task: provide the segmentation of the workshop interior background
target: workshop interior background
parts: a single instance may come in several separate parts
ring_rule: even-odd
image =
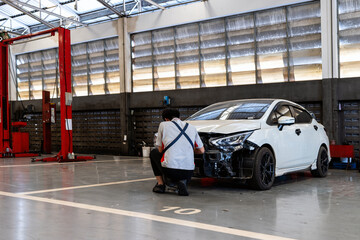
[[[245,5],[234,4],[231,0],[201,1],[168,9],[164,12],[154,10],[151,4],[142,5],[147,14],[132,13],[120,18],[108,9],[81,15],[82,22],[89,25],[85,28],[74,24],[71,34],[73,113],[73,135],[74,153],[91,153],[139,155],[142,145],[152,146],[154,134],[161,120],[160,113],[165,106],[164,97],[170,97],[170,106],[179,108],[183,119],[205,106],[220,101],[251,98],[282,98],[298,102],[314,113],[319,121],[326,126],[330,140],[335,140],[337,144],[350,144],[354,146],[355,156],[359,158],[360,126],[360,87],[359,78],[360,46],[359,27],[360,3],[356,0],[323,0],[307,1],[287,0],[255,1]],[[40,151],[42,143],[42,120],[41,99],[43,90],[50,91],[51,101],[59,103],[59,78],[57,41],[56,36],[11,46],[10,89],[13,121],[25,120],[29,124],[22,130],[30,133],[30,151]],[[52,152],[60,151],[60,114],[57,114],[56,124],[52,124]],[[32,25],[29,31],[41,31],[46,25]],[[134,5],[128,4],[125,11],[130,12]]]

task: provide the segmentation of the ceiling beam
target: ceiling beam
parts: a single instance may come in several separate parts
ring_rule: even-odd
[[[167,9],[166,8],[151,0],[143,0],[163,10]]]
[[[83,26],[89,26],[86,24],[81,22],[74,19],[73,19],[66,17],[60,15],[43,9],[26,3],[16,0],[11,0],[12,4],[11,6],[16,5],[18,8],[19,6],[17,4],[27,7],[34,9],[47,14],[54,16],[58,18],[67,20],[71,22],[77,23]],[[10,5],[8,2],[11,2],[8,0],[3,1],[6,2]],[[14,4],[15,2],[16,4]]]
[[[142,5],[141,0],[135,0],[135,2],[134,7],[133,5],[131,9],[128,14],[129,15],[133,14],[132,13],[135,9],[137,7],[139,13],[142,12]]]
[[[117,10],[112,6],[108,3],[103,0],[96,0],[99,2],[109,9],[113,12],[117,14],[119,17],[123,17],[125,15],[123,14]]]
[[[60,8],[68,12],[69,12],[77,18],[77,21],[78,19],[80,22],[80,17],[73,9],[66,5],[62,5],[58,0],[47,0],[49,1],[56,5]]]
[[[103,8],[98,10],[79,14],[80,16],[81,21],[85,22],[93,19],[114,14],[110,9],[106,8]],[[128,16],[137,15],[141,13],[135,13],[131,15],[128,14],[131,10],[136,4],[137,3],[133,0],[128,0],[125,5],[126,11]],[[35,24],[37,25],[30,26],[31,32],[36,32],[41,31],[46,29],[45,25],[39,24]],[[171,5],[172,6],[170,7],[183,5],[196,2],[198,2],[201,0],[193,0],[189,2],[188,2]],[[115,4],[114,7],[118,9],[123,9],[124,7],[122,3],[120,4]],[[49,21],[49,22],[58,26],[59,24],[59,19],[55,19],[57,20],[53,20]],[[143,6],[151,6],[151,4],[147,2],[143,2]],[[65,3],[71,3],[76,1],[74,0],[68,0],[67,2],[61,3],[62,5]],[[164,3],[169,0],[157,0],[158,3]],[[150,9],[142,12],[152,12],[158,9]],[[21,16],[24,14],[19,14],[16,16]]]
[[[29,26],[28,26],[22,22],[14,18],[10,18],[12,17],[3,11],[1,9],[0,11],[0,15],[1,15],[9,20],[14,22],[26,29],[30,34],[30,30]]]
[[[135,0],[137,1],[137,6],[139,14],[141,11],[142,13],[142,1],[140,0]]]
[[[13,31],[6,31],[10,34],[11,34],[19,36],[23,35],[24,34]]]
[[[12,3],[17,1],[11,0],[12,1],[6,0],[1,0],[4,2],[21,12],[22,12],[27,15],[41,23],[42,23],[50,28],[55,28],[55,26],[45,21],[29,12],[17,5],[18,4]]]

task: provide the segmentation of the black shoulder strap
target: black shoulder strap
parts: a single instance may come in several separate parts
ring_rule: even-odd
[[[189,124],[187,123],[185,124],[184,129],[180,129],[182,128],[174,121],[173,122],[180,131],[182,134],[183,135],[186,137],[192,147],[193,148],[194,148],[194,144],[192,142],[190,138],[186,133],[187,132],[185,132],[188,127]]]
[[[171,122],[175,124],[175,125],[180,131],[179,135],[167,146],[165,148],[162,152],[163,154],[172,146],[179,140],[182,135],[184,135],[191,145],[193,149],[194,148],[194,144],[192,142],[190,138],[185,132],[189,125],[188,123],[185,124],[184,129],[180,129],[182,128],[174,121]]]

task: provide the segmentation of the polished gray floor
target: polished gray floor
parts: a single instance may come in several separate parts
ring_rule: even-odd
[[[298,173],[278,178],[274,187],[268,191],[256,191],[230,181],[194,178],[189,188],[190,197],[180,197],[173,193],[155,194],[151,190],[155,183],[149,160],[135,157],[98,156],[96,160],[76,163],[31,163],[29,158],[9,159],[0,159],[0,239],[162,239],[327,239],[360,239],[360,172],[352,170],[331,170],[327,179],[312,178],[309,173]]]

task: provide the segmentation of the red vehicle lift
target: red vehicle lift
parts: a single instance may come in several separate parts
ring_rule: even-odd
[[[34,34],[30,34],[4,40],[0,43],[0,66],[1,70],[0,77],[0,97],[1,101],[0,108],[1,106],[0,139],[0,152],[2,156],[4,156],[11,152],[10,143],[10,118],[9,109],[10,107],[8,97],[8,46],[14,42],[21,39],[30,38],[41,35],[50,34],[53,36],[58,32],[59,48],[59,61],[60,83],[60,104],[61,126],[61,150],[56,156],[52,157],[34,160],[37,161],[55,161],[59,162],[72,161],[84,161],[94,159],[90,156],[75,156],[73,152],[72,135],[72,96],[71,89],[72,91],[71,80],[71,53],[70,30],[60,27],[43,31]]]
[[[0,116],[0,149],[1,157],[6,157],[12,155],[12,151],[10,145],[10,120],[9,122],[10,116],[9,112],[10,106],[8,100],[8,45],[0,41],[0,65],[1,69],[0,76]]]

